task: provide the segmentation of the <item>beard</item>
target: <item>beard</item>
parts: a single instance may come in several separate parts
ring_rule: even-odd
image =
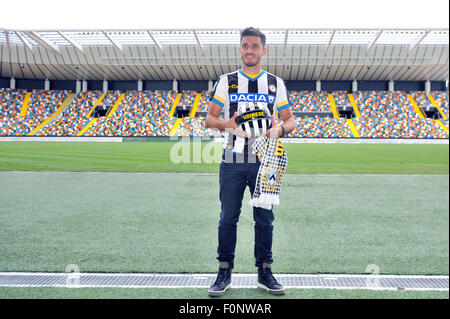
[[[260,62],[260,58],[259,60],[256,56],[255,58],[255,62],[246,62],[244,56],[242,56],[242,60],[244,64],[248,67],[252,67],[258,65]]]
[[[255,62],[250,62],[246,63],[244,60],[244,64],[248,67],[252,67],[257,65],[259,63]]]

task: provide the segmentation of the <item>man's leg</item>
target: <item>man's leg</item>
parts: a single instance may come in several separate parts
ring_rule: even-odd
[[[255,244],[254,248],[255,262],[255,267],[261,267],[263,263],[271,264],[273,262],[272,255],[273,224],[274,218],[273,211],[254,207],[253,212],[255,236]],[[248,183],[252,197],[256,185],[256,181],[260,164],[258,162],[254,164],[249,164],[248,175]]]
[[[255,244],[254,248],[255,260],[255,267],[261,267],[265,263],[269,265],[273,263],[272,252],[273,231],[273,227],[274,215],[272,211],[254,207],[253,210],[253,216],[255,223],[254,227],[255,235]]]
[[[208,290],[209,296],[220,296],[224,294],[227,288],[231,287],[231,272],[234,266],[234,261],[236,242],[237,224],[241,209],[243,195],[246,185],[246,176],[241,172],[245,171],[243,164],[227,163],[221,163],[219,176],[220,190],[221,210],[218,231],[218,240],[219,242],[217,251],[219,263],[219,272],[215,282]]]
[[[218,231],[218,239],[219,243],[217,253],[218,251],[218,260],[221,262],[228,262],[233,269],[234,264],[234,257],[236,244],[237,224],[239,220],[239,216],[241,211],[242,201],[246,185],[245,164],[233,163],[221,163],[219,176],[221,209]]]
[[[253,210],[253,216],[255,223],[254,230],[255,228],[255,244],[254,248],[255,260],[255,266],[258,267],[258,277],[257,286],[264,289],[269,293],[279,295],[284,294],[285,290],[283,286],[279,284],[273,275],[270,266],[273,262],[272,253],[273,227],[274,216],[273,211],[254,207]],[[251,173],[248,180],[251,194],[252,196],[256,185],[256,181],[259,168],[259,164],[254,164],[247,170]]]

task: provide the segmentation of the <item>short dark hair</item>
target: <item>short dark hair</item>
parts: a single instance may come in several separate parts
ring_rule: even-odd
[[[241,31],[240,39],[241,43],[244,36],[256,36],[260,37],[263,47],[265,47],[266,42],[266,38],[265,34],[260,31],[260,30],[253,27],[247,27],[247,28]]]

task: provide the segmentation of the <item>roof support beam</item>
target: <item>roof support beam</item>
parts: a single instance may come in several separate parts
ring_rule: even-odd
[[[12,51],[11,50],[11,47],[9,35],[9,31],[8,30],[4,30],[6,42],[6,44],[8,52]]]
[[[289,30],[287,29],[286,31],[285,29],[284,45],[284,54],[285,56],[287,52],[288,40],[289,34]]]
[[[193,30],[193,33],[198,44],[202,50],[203,52],[204,46],[199,37],[196,30]]]
[[[205,54],[205,49],[203,44],[198,35],[196,30],[193,30],[193,33],[199,46],[200,47],[203,54],[204,56]]]
[[[379,30],[378,32],[372,41],[368,44],[367,51],[369,51],[376,43],[379,38],[383,32],[385,30]]]
[[[28,48],[31,53],[33,53],[33,49],[32,45],[27,39],[22,36],[23,35],[19,33],[21,32],[15,31],[15,33],[17,36],[22,42],[26,47],[27,48]]]
[[[124,53],[123,48],[121,44],[111,37],[103,30],[101,31],[110,42],[122,53]]]
[[[326,46],[325,51],[327,51],[329,47],[330,47],[334,37],[336,30],[333,30],[329,40]]]
[[[152,32],[147,30],[148,33],[151,38],[157,47],[160,51],[161,53],[165,53],[163,51],[163,47],[156,37],[154,36]]]
[[[81,53],[83,54],[85,53],[83,49],[82,45],[75,41],[63,32],[59,31],[57,31],[58,33],[59,34],[72,45]]]
[[[37,32],[33,31],[25,31],[24,33],[26,34],[34,40],[45,47],[58,54],[62,54],[61,53],[59,46],[48,40],[39,35]]]
[[[409,46],[409,51],[411,51],[417,47],[422,41],[431,31],[432,30],[427,30],[425,33],[412,43]]]

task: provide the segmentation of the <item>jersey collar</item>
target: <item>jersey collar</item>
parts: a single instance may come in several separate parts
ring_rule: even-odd
[[[255,81],[262,76],[265,72],[264,68],[258,75],[249,75],[242,71],[242,69],[239,69],[240,74],[246,78],[251,81]]]

